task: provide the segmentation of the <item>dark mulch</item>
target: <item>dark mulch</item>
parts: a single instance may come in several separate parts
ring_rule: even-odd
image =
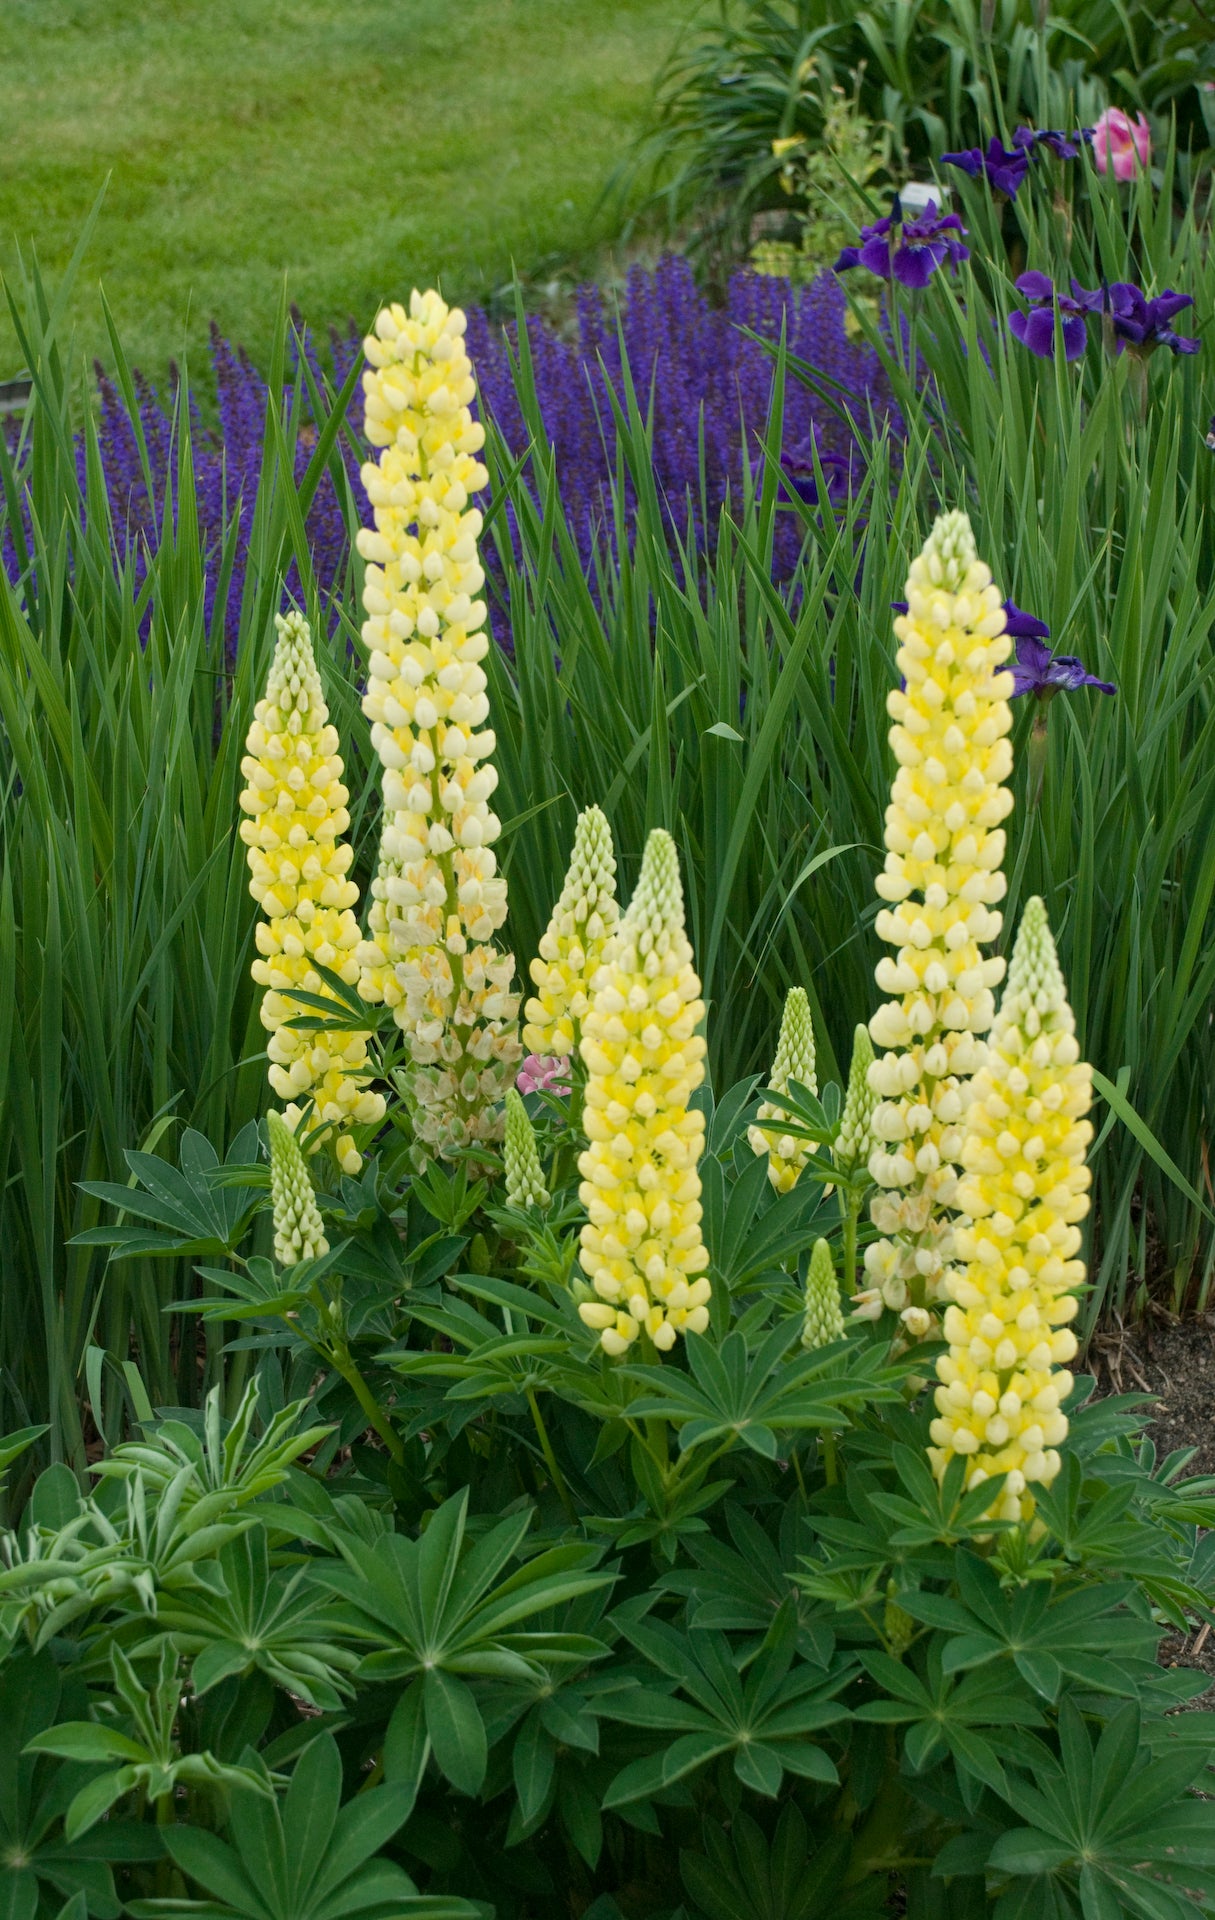
[[[1148,1319],[1134,1328],[1117,1327],[1096,1333],[1086,1356],[1087,1367],[1097,1376],[1099,1392],[1150,1392],[1156,1402],[1149,1429],[1161,1457],[1181,1447],[1197,1449],[1186,1474],[1215,1474],[1215,1314],[1181,1322]]]

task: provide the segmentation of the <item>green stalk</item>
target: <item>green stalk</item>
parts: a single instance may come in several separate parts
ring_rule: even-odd
[[[534,1389],[528,1386],[526,1395],[541,1448],[553,1482],[571,1525],[576,1526],[580,1523],[566,1483],[559,1467]]]

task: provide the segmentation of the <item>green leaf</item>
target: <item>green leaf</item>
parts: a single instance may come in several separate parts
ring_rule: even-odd
[[[484,1723],[472,1692],[465,1683],[453,1675],[431,1668],[424,1676],[424,1703],[426,1726],[437,1765],[459,1792],[472,1796],[478,1792],[485,1775],[487,1760],[487,1743]]]
[[[766,1797],[774,1798],[779,1794],[783,1773],[783,1754],[774,1748],[760,1743],[751,1742],[736,1749],[734,1757],[735,1773],[745,1786]]]
[[[409,1798],[410,1812],[424,1776],[431,1749],[426,1724],[423,1681],[419,1677],[401,1694],[391,1715],[385,1735],[383,1758],[385,1778],[389,1783],[404,1788]]]
[[[530,1826],[539,1816],[547,1799],[553,1779],[556,1761],[556,1744],[542,1722],[538,1709],[533,1708],[523,1721],[516,1736],[513,1750],[512,1767],[521,1818],[525,1828]]]
[[[1113,1111],[1174,1185],[1209,1222],[1215,1223],[1215,1215],[1205,1205],[1200,1196],[1147,1125],[1116,1086],[1103,1074],[1093,1068],[1093,1085]]]
[[[29,1501],[29,1517],[32,1522],[51,1531],[57,1531],[66,1526],[78,1513],[81,1503],[80,1487],[75,1475],[65,1463],[58,1462],[46,1468],[37,1478]]]

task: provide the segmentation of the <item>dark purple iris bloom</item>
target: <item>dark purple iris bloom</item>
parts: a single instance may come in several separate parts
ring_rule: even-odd
[[[1017,637],[1014,661],[1007,667],[1014,679],[1013,698],[1029,694],[1046,701],[1062,690],[1073,691],[1089,685],[1110,696],[1116,692],[1116,687],[1088,673],[1081,661],[1073,656],[1054,656],[1047,642],[1048,630],[1039,622],[1032,622],[1043,637],[1033,634]],[[1014,631],[1010,620],[1009,631]]]
[[[1130,283],[1114,283],[1089,293],[1072,284],[1079,303],[1088,311],[1102,313],[1111,323],[1115,353],[1121,353],[1125,348],[1144,357],[1160,346],[1168,346],[1174,353],[1198,353],[1201,344],[1198,339],[1177,334],[1169,324],[1176,314],[1194,304],[1191,296],[1170,290],[1150,299]]]
[[[1014,148],[1021,149],[1032,157],[1045,147],[1057,158],[1063,160],[1076,159],[1079,151],[1078,142],[1091,142],[1093,129],[1082,129],[1070,134],[1061,130],[1037,130],[1022,126],[1017,128],[1013,137]]]
[[[904,220],[897,195],[890,215],[861,230],[859,246],[843,248],[834,266],[837,273],[859,265],[887,280],[894,279],[909,289],[923,289],[946,259],[952,266],[968,258],[970,250],[952,235],[966,232],[958,215],[940,216],[936,202],[930,200],[916,220]]]
[[[1065,356],[1069,362],[1083,355],[1086,342],[1085,313],[1091,309],[1088,303],[1090,297],[1073,281],[1073,297],[1057,292],[1048,275],[1037,271],[1029,271],[1021,275],[1015,283],[1018,291],[1030,301],[1030,312],[1015,311],[1009,315],[1009,327],[1014,337],[1038,357],[1053,357],[1055,338],[1055,310],[1057,305],[1061,317]]]
[[[1006,150],[993,135],[985,151],[977,147],[941,155],[943,163],[958,167],[973,179],[983,177],[990,188],[1014,199],[1029,170],[1029,152],[1019,145]]]
[[[783,477],[778,497],[790,498],[789,488],[809,504],[817,504],[819,498],[813,453],[805,443],[785,451],[781,458]],[[827,486],[828,498],[834,502],[846,498],[852,473],[852,463],[849,455],[824,451],[820,446],[819,461]]]

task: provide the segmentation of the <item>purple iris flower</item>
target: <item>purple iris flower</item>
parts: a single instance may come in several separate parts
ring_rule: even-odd
[[[1087,672],[1082,662],[1075,656],[1054,656],[1047,642],[1050,634],[1041,622],[1032,622],[1043,637],[1032,633],[1016,639],[1015,659],[1008,668],[1014,679],[1013,697],[1031,694],[1045,702],[1061,690],[1073,691],[1089,685],[1110,696],[1117,691],[1115,684],[1105,682]]]
[[[1061,315],[1065,357],[1069,362],[1083,355],[1086,342],[1085,313],[1091,310],[1088,296],[1073,280],[1071,296],[1058,293],[1048,275],[1037,271],[1030,271],[1020,275],[1015,284],[1018,291],[1030,301],[1030,312],[1015,311],[1009,315],[1009,328],[1014,337],[1038,357],[1053,357],[1055,338],[1055,306]]]
[[[1049,646],[1050,630],[1045,622],[1017,607],[1010,598],[1001,603],[1006,616],[1006,632],[1015,640],[1015,658],[1006,670],[1012,673],[1014,681],[1012,698],[1031,693],[1045,701],[1061,690],[1075,691],[1086,684],[1108,694],[1115,694],[1116,687],[1089,674],[1079,659],[1073,656],[1053,656]],[[895,614],[907,614],[907,601],[895,601],[891,605]]]
[[[1200,351],[1199,339],[1177,335],[1170,323],[1176,314],[1194,304],[1192,296],[1168,290],[1150,299],[1131,283],[1114,283],[1089,293],[1073,285],[1078,302],[1088,311],[1101,313],[1110,320],[1115,353],[1127,349],[1144,357],[1160,346],[1167,346],[1176,354],[1191,354]]]
[[[803,442],[785,450],[781,457],[782,477],[778,490],[778,499],[789,500],[795,494],[809,504],[817,504],[819,498],[813,453],[808,444]],[[852,476],[852,462],[849,455],[823,450],[817,432],[814,438],[819,445],[819,460],[827,486],[828,498],[834,503],[846,498]]]
[[[969,249],[952,235],[966,233],[957,215],[940,216],[936,201],[930,200],[917,218],[905,221],[897,195],[889,216],[861,229],[860,245],[843,248],[834,266],[837,273],[859,265],[887,280],[894,279],[909,289],[923,289],[946,259],[953,265],[969,257]]]
[[[973,179],[983,176],[990,188],[1014,199],[1029,170],[1029,152],[1023,147],[1015,144],[1012,149],[1005,149],[997,138],[992,136],[985,151],[977,147],[952,153],[946,153],[941,156],[943,163],[958,167]]]
[[[1079,151],[1078,142],[1092,142],[1092,129],[1080,129],[1071,134],[1061,130],[1037,130],[1023,126],[1017,128],[1013,136],[1014,148],[1022,149],[1032,157],[1045,147],[1057,158],[1063,160],[1076,159]]]

